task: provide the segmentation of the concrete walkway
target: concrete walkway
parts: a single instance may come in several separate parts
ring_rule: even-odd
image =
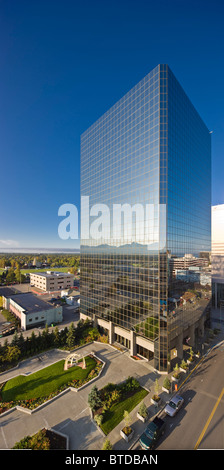
[[[126,352],[122,352],[106,344],[100,343],[93,343],[85,346],[79,351],[84,350],[86,354],[93,352],[106,363],[106,365],[99,379],[88,385],[79,392],[71,391],[67,393],[41,409],[36,411],[31,415],[22,411],[14,410],[6,414],[0,415],[0,448],[10,448],[24,436],[33,434],[43,427],[51,427],[69,436],[70,449],[101,449],[105,438],[101,430],[97,428],[96,424],[91,418],[90,410],[88,406],[88,394],[95,383],[99,389],[103,387],[109,382],[118,383],[127,379],[128,376],[133,376],[137,378],[143,386],[150,388],[154,382],[157,374],[149,368],[145,361],[134,361],[130,359]],[[22,362],[18,368],[6,372],[0,376],[0,382],[3,382],[22,373],[27,374],[31,373],[56,361],[66,357],[66,352],[55,350],[41,355],[40,360],[36,357]]]
[[[149,412],[149,419],[153,418],[164,406],[171,396],[161,391],[162,386],[165,376],[154,371],[148,362],[143,361],[133,361],[127,352],[121,352],[106,344],[100,343],[94,343],[83,347],[86,353],[95,352],[97,356],[107,363],[100,378],[88,385],[79,392],[69,392],[31,415],[15,410],[6,415],[0,415],[0,449],[9,449],[24,436],[33,434],[43,427],[51,427],[69,436],[69,448],[76,450],[83,449],[100,450],[106,438],[91,417],[88,405],[88,395],[94,384],[100,389],[109,382],[116,383],[122,382],[129,376],[135,377],[149,392],[144,400]],[[136,418],[139,404],[130,414],[134,431],[134,436],[128,444],[120,437],[120,430],[124,425],[123,421],[110,432],[107,437],[115,450],[126,450],[132,448],[147,425]],[[42,355],[42,363],[36,357],[26,361],[17,369],[0,375],[0,382],[7,380],[12,376],[22,373],[30,373],[55,361],[65,357],[66,353],[62,351],[52,351]],[[150,401],[154,391],[154,384],[157,377],[160,387],[161,405],[157,409]],[[221,332],[210,342],[209,346],[205,347],[204,353],[224,339],[224,328],[221,328]],[[182,381],[186,379],[186,375],[182,373]]]

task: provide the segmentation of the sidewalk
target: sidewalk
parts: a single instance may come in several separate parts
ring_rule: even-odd
[[[154,419],[156,415],[162,412],[166,404],[175,393],[176,393],[174,384],[172,382],[172,389],[171,393],[167,394],[166,392],[162,391],[162,387],[165,377],[167,377],[171,380],[172,370],[168,375],[160,375],[158,372],[157,376],[160,388],[159,394],[161,398],[160,406],[158,407],[151,403],[151,398],[154,393],[154,386],[150,390],[148,394],[143,401],[147,407],[149,415],[149,419],[144,423],[137,418],[137,412],[139,408],[140,404],[134,409],[130,412],[131,422],[131,426],[134,431],[134,435],[130,442],[127,443],[120,435],[120,431],[124,426],[124,421],[120,422],[105,438],[109,439],[112,445],[114,450],[126,450],[134,448],[137,443],[140,436],[143,432],[149,422]],[[181,372],[181,376],[180,380],[178,384],[178,389],[180,389],[183,382],[186,382],[187,379],[192,372],[197,366],[204,356],[216,345],[223,341],[224,341],[224,323],[222,326],[218,325],[214,321],[214,325],[212,322],[212,328],[218,328],[220,331],[214,338],[210,339],[208,346],[204,346],[204,352],[202,357],[196,359],[193,365],[189,367],[189,372],[185,374],[186,373]]]
[[[124,421],[120,422],[108,435],[105,439],[108,438],[112,445],[114,450],[126,450],[131,449],[138,440],[140,436],[151,419],[153,419],[164,407],[166,403],[172,395],[165,392],[160,393],[161,401],[160,406],[158,407],[151,403],[151,398],[154,392],[153,390],[148,393],[144,400],[143,400],[148,410],[149,415],[149,419],[144,423],[137,418],[137,412],[139,408],[140,404],[130,412],[130,416],[132,421],[131,424],[132,429],[134,429],[134,435],[131,441],[128,444],[120,435],[120,431],[124,426]],[[159,381],[161,387],[165,376],[160,376]]]

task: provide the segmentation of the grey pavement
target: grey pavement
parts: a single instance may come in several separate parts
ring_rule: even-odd
[[[150,364],[145,361],[133,361],[126,350],[122,352],[106,344],[100,343],[93,343],[80,349],[88,353],[95,352],[97,356],[107,363],[99,379],[88,385],[79,392],[69,391],[46,406],[31,415],[17,410],[12,411],[8,414],[0,416],[0,449],[10,449],[19,440],[26,435],[31,435],[44,427],[51,427],[69,436],[69,449],[87,449],[92,450],[101,448],[106,438],[92,419],[88,405],[88,395],[94,383],[100,389],[109,382],[118,383],[126,379],[129,375],[137,378],[142,386],[146,387],[149,393],[144,400],[149,412],[149,420],[162,410],[165,404],[171,397],[160,390],[161,401],[160,408],[155,407],[150,401],[154,391],[154,382],[157,377],[161,388],[165,376],[153,370]],[[138,405],[130,414],[134,431],[134,437],[130,443],[126,443],[120,436],[120,430],[123,426],[122,422],[107,436],[115,450],[126,450],[132,448],[147,425],[137,419]],[[18,369],[1,375],[0,382],[4,381],[10,377],[10,373],[14,376],[21,373],[29,373],[65,357],[66,352],[55,350],[42,355],[42,362],[35,358],[23,362]],[[210,343],[205,352],[224,339],[224,329],[221,328],[221,332]],[[186,380],[185,373],[181,379]]]
[[[68,352],[57,349],[41,353],[29,359],[20,362],[17,367],[4,372],[0,374],[0,383],[4,382],[16,376],[21,375],[27,375],[37,371],[65,358],[67,356]]]
[[[26,435],[32,435],[40,429],[44,427],[51,427],[69,436],[69,449],[101,449],[103,443],[106,438],[96,425],[92,419],[88,405],[88,395],[94,383],[100,389],[109,382],[118,383],[125,380],[130,375],[135,376],[143,386],[151,385],[155,379],[159,375],[151,369],[145,361],[135,361],[131,360],[126,352],[121,352],[114,348],[106,344],[100,343],[94,343],[89,345],[85,345],[80,351],[85,351],[86,353],[95,352],[99,358],[106,362],[105,368],[99,379],[88,385],[79,392],[69,391],[46,406],[31,415],[18,410],[14,410],[7,414],[0,416],[0,449],[11,448],[19,440]],[[65,352],[57,350],[40,355],[42,356],[42,362],[36,357],[23,362],[18,368],[0,375],[0,381],[2,382],[21,373],[31,373],[56,361],[66,356]],[[107,437],[111,439],[113,444],[120,439],[115,429],[113,435]]]

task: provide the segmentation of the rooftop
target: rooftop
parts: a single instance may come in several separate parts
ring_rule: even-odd
[[[37,312],[42,310],[46,310],[52,308],[52,305],[35,296],[34,294],[30,293],[22,293],[17,295],[12,295],[9,297],[27,312],[24,313],[32,313]]]
[[[68,272],[66,273],[64,272],[50,271],[43,272],[45,271],[42,272],[36,272],[36,273],[34,272],[30,273],[30,275],[35,274],[35,275],[39,275],[45,277],[49,277],[56,276],[58,277],[63,276],[67,276],[72,274]]]
[[[16,294],[16,291],[14,289],[7,287],[1,287],[0,290],[0,296],[2,296],[6,298],[11,297],[11,296]]]

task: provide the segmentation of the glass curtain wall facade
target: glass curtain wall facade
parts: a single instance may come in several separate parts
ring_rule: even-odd
[[[205,305],[195,305],[201,302],[202,290],[200,283],[196,286],[187,275],[180,282],[175,267],[175,259],[196,259],[194,268],[200,273],[201,266],[197,266],[200,252],[210,251],[210,134],[167,65],[160,64],[155,68],[88,129],[81,135],[81,195],[82,205],[80,283],[80,311],[83,317],[87,316],[104,325],[110,324],[121,328],[115,331],[115,339],[126,338],[124,344],[128,346],[135,336],[135,352],[154,359],[154,368],[167,372],[170,349],[177,334],[183,334],[183,329],[198,320],[204,313]],[[190,290],[196,292],[197,287],[198,291],[193,298],[194,309],[188,307],[183,295]],[[190,275],[189,264],[184,262],[185,271]]]
[[[200,327],[199,319],[207,321],[211,302],[211,267],[210,263],[211,245],[211,136],[207,128],[170,69],[168,69],[168,163],[167,220],[167,246],[169,273],[168,282],[169,339],[171,343],[177,334],[188,336],[189,328],[193,325],[199,325],[196,334],[200,333]],[[192,345],[197,345],[197,337]]]

